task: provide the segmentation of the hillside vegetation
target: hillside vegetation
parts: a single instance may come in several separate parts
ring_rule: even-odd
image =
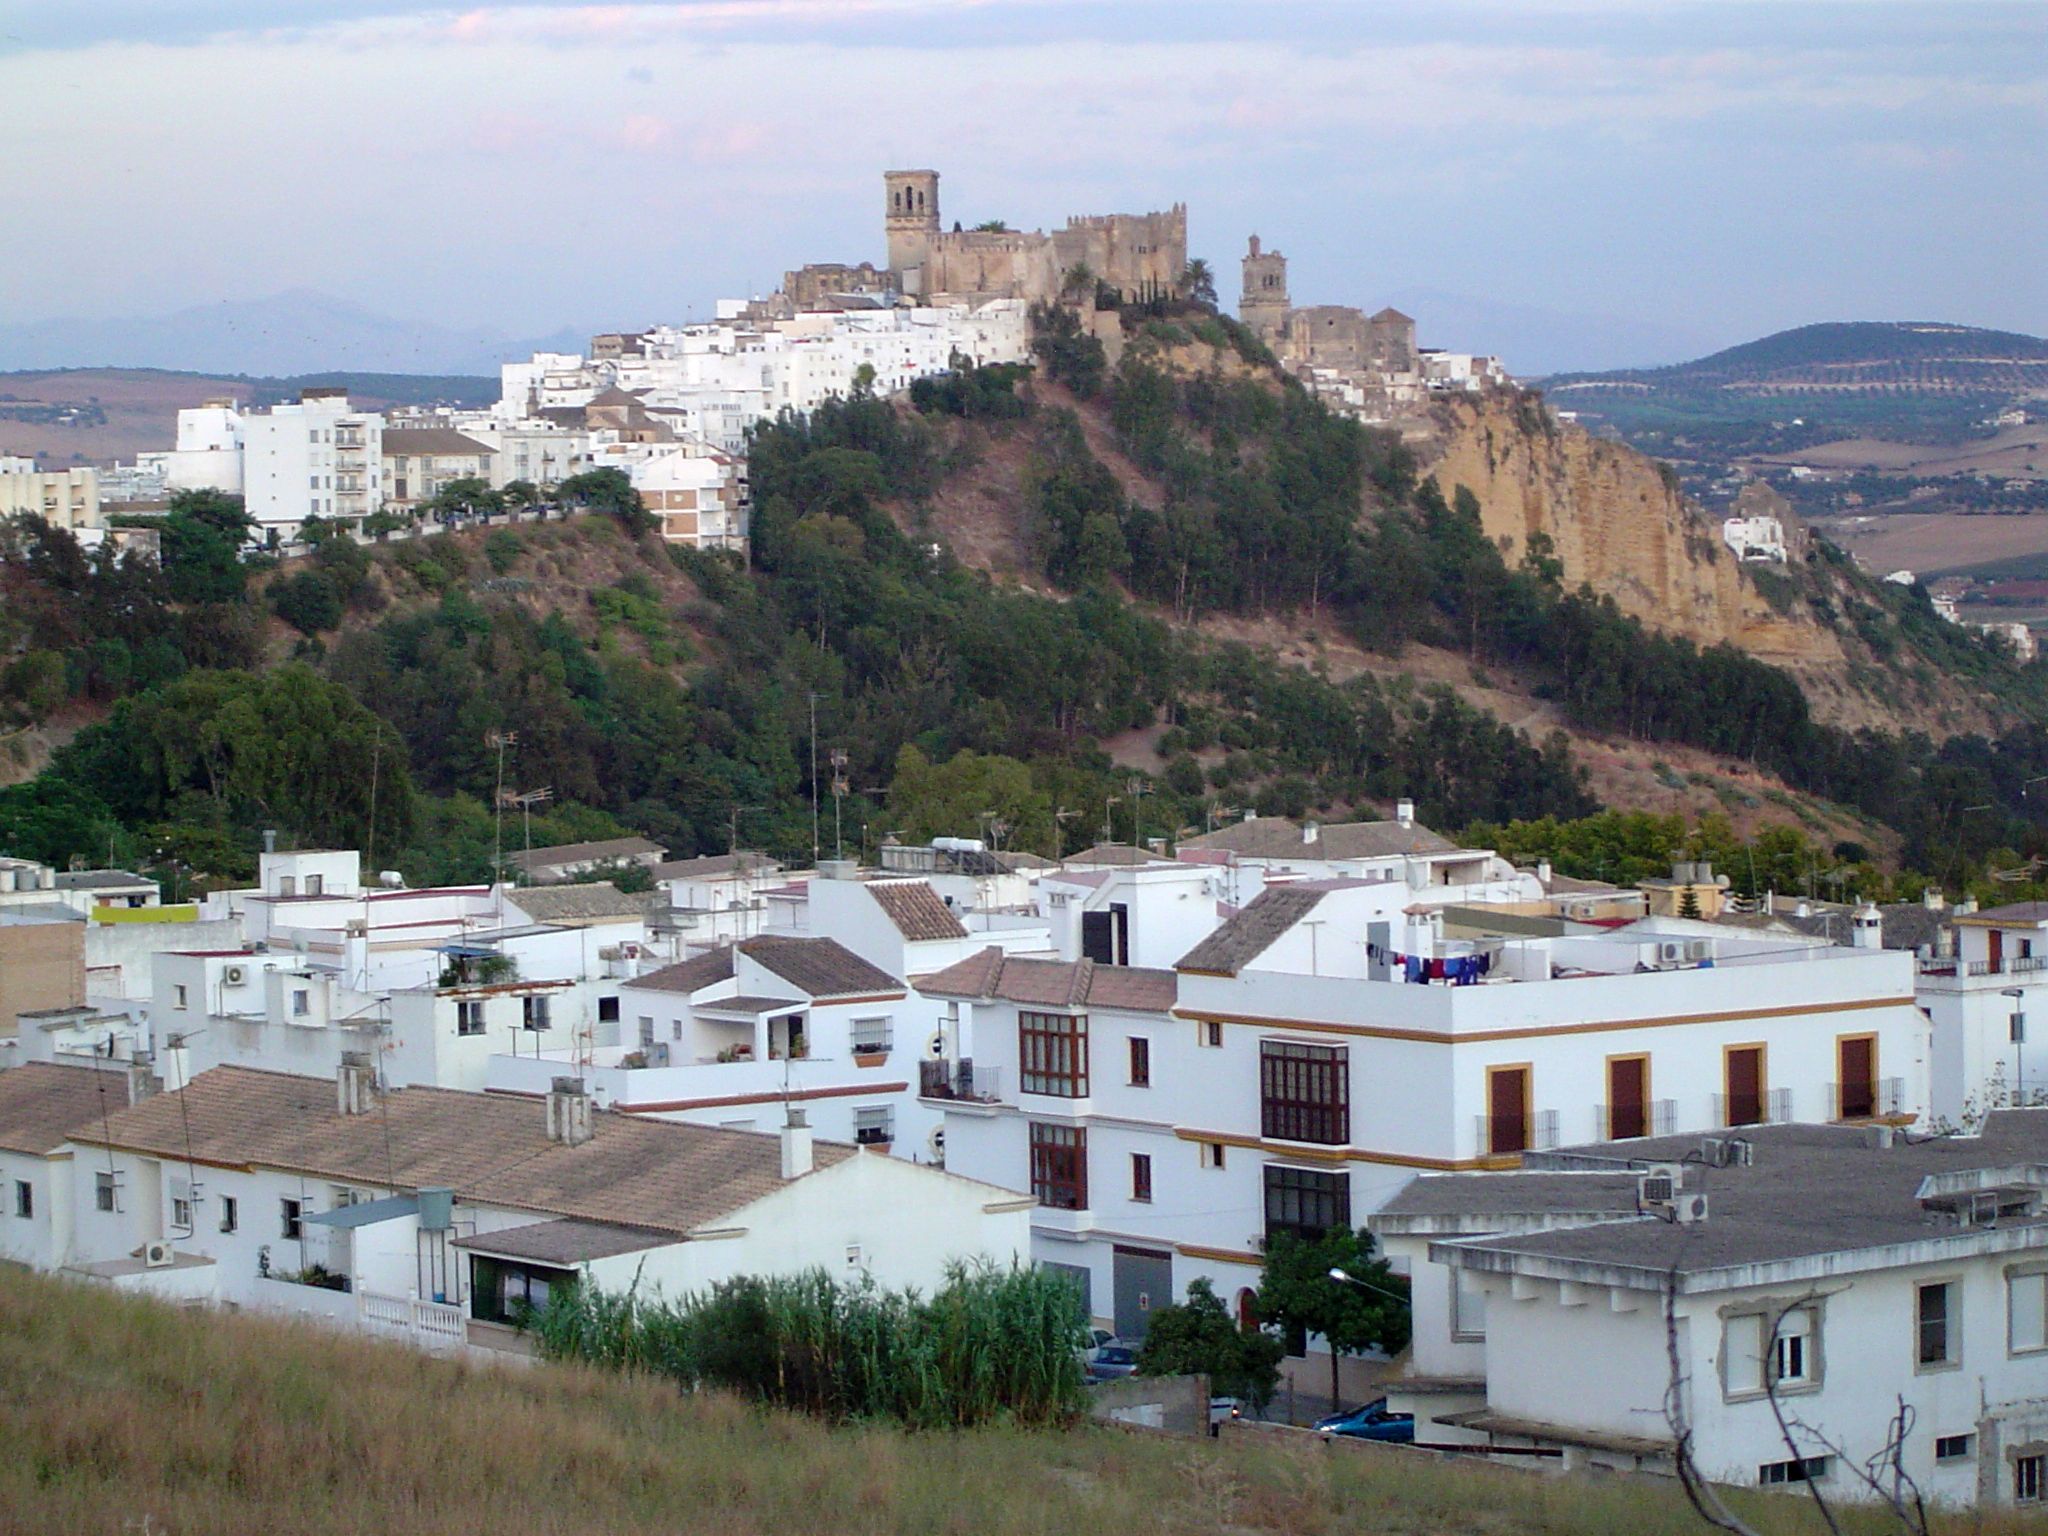
[[[718,1396],[681,1396],[665,1381],[562,1366],[484,1368],[282,1321],[187,1311],[0,1267],[0,1434],[0,1524],[14,1536],[241,1533],[517,1531],[541,1536],[668,1531],[698,1526],[733,1534],[810,1531],[1005,1536],[1104,1531],[1140,1536],[1436,1536],[1680,1536],[1702,1529],[1671,1486],[1659,1482],[1565,1479],[1312,1444],[1277,1446],[1174,1440],[1098,1428],[911,1433],[887,1427],[836,1428]],[[1824,1529],[1804,1498],[1737,1496],[1738,1507],[1771,1536],[1799,1536]],[[1937,1530],[2003,1536],[2041,1526],[1992,1516],[1939,1524]],[[1886,1528],[1851,1512],[1840,1519],[1848,1536]]]
[[[923,384],[904,402],[858,394],[755,433],[753,563],[672,550],[650,536],[630,491],[593,498],[610,513],[367,547],[336,537],[286,570],[239,565],[240,508],[210,492],[183,499],[164,524],[165,565],[81,552],[68,535],[22,522],[0,534],[0,706],[58,749],[46,772],[0,797],[0,845],[31,856],[133,859],[179,881],[246,878],[262,827],[308,843],[357,846],[419,881],[488,874],[502,735],[506,787],[554,791],[535,843],[642,830],[682,855],[744,843],[803,860],[816,848],[979,831],[1045,854],[1212,824],[1247,809],[1300,816],[1374,815],[1400,795],[1445,829],[1583,817],[1601,805],[1741,811],[1749,832],[1776,802],[1801,824],[1797,850],[1737,866],[1739,883],[1836,867],[1865,892],[1963,881],[2034,850],[2048,831],[2023,786],[2048,768],[2048,736],[2030,723],[1945,738],[1838,724],[1791,675],[1734,645],[1651,626],[1568,570],[1569,475],[1540,520],[1498,536],[1470,486],[1430,475],[1397,439],[1333,416],[1276,373],[1245,332],[1213,316],[1144,322],[1114,369],[1093,337],[1046,318],[1041,367],[969,370]],[[1930,685],[1970,700],[1980,719],[2039,714],[2042,674],[1934,618],[1924,596],[1816,565],[1769,586],[1721,571],[1787,631],[1837,646],[1839,686],[1891,702],[1896,721]],[[1533,397],[1508,397],[1489,424],[1501,454],[1539,458],[1556,427]],[[1690,523],[1632,522],[1624,500],[1611,531],[1689,559]]]

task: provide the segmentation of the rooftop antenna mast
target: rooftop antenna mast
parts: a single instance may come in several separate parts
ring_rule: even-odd
[[[497,910],[497,925],[503,927],[502,902],[502,811],[504,807],[504,761],[507,747],[517,745],[517,733],[493,730],[485,734],[485,744],[496,752],[496,780],[494,796],[494,848],[492,868],[492,881]]]
[[[847,773],[849,755],[844,749],[834,748],[829,755],[832,777],[830,787],[834,803],[835,823],[835,860],[843,860],[843,802],[850,788]]]
[[[527,857],[527,867],[524,871],[527,883],[531,883],[530,866],[531,844],[531,812],[534,805],[547,803],[553,799],[552,787],[544,787],[522,792],[500,792],[505,804],[517,807],[522,814],[524,846]]]
[[[810,782],[813,831],[812,853],[814,867],[821,853],[817,721],[816,705],[819,696],[816,690],[808,692],[810,745]]]

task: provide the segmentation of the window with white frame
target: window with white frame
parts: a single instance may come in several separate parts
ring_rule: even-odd
[[[855,1138],[856,1144],[869,1145],[887,1144],[893,1140],[893,1107],[885,1105],[856,1108],[854,1118]]]
[[[1807,1306],[1791,1306],[1780,1311],[1757,1311],[1734,1314],[1724,1321],[1722,1370],[1725,1394],[1731,1398],[1764,1393],[1772,1384],[1783,1390],[1799,1390],[1819,1385],[1820,1369],[1817,1310]]]
[[[1936,1437],[1934,1444],[1935,1459],[1939,1463],[1951,1463],[1971,1460],[1975,1451],[1975,1437],[1973,1433],[1965,1433]]]
[[[174,1007],[179,1010],[185,1010],[188,1006],[188,987],[183,984],[176,984],[174,988]]]
[[[851,1027],[851,1047],[854,1052],[862,1054],[888,1053],[893,1047],[893,1018],[888,1016],[853,1019]]]
[[[2037,1270],[2013,1274],[2008,1277],[2008,1334],[2009,1352],[2017,1354],[2048,1349],[2048,1271]]]
[[[14,1214],[21,1218],[32,1218],[34,1214],[34,1192],[32,1184],[26,1180],[15,1180],[14,1185]]]
[[[1818,1481],[1827,1478],[1831,1469],[1831,1458],[1827,1456],[1798,1458],[1759,1465],[1758,1484],[1764,1486],[1771,1486]]]
[[[220,1204],[219,1231],[230,1234],[237,1231],[239,1226],[237,1198],[230,1196],[221,1196]]]
[[[303,1234],[302,1218],[303,1214],[303,1203],[298,1199],[284,1196],[280,1203],[281,1224],[280,1229],[282,1238],[289,1240],[299,1240]]]
[[[2048,1455],[2034,1454],[2015,1458],[2013,1462],[2013,1502],[2020,1504],[2034,1504],[2042,1501],[2044,1489],[2048,1489]]]
[[[171,1226],[189,1234],[193,1224],[192,1202],[189,1198],[174,1196],[171,1201]]]
[[[544,1031],[550,1028],[550,998],[544,995],[527,995],[522,1000],[523,1024],[526,1029],[532,1031]]]
[[[457,1002],[457,1036],[477,1036],[485,1033],[485,1020],[484,1003],[480,1000],[465,1000]]]
[[[111,1213],[117,1211],[117,1185],[115,1175],[110,1172],[100,1172],[95,1175],[95,1204],[98,1211]]]
[[[310,994],[308,989],[298,988],[292,990],[292,998],[291,1009],[293,1016],[302,1018],[308,1016],[310,1012]]]

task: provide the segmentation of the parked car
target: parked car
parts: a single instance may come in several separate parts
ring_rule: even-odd
[[[1215,1434],[1222,1423],[1246,1417],[1245,1405],[1238,1397],[1211,1397],[1209,1411],[1210,1433]]]
[[[1129,1377],[1136,1374],[1136,1350],[1128,1345],[1109,1344],[1100,1347],[1086,1365],[1087,1376],[1090,1381],[1097,1382]]]
[[[1319,1419],[1312,1428],[1326,1436],[1334,1435],[1394,1443],[1411,1443],[1416,1435],[1412,1413],[1389,1411],[1386,1398],[1382,1397],[1359,1407]]]

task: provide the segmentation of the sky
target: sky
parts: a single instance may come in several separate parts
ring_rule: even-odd
[[[765,291],[803,260],[881,260],[881,171],[896,165],[939,169],[943,218],[1051,228],[1071,214],[1189,205],[1190,241],[1234,300],[1246,234],[1287,253],[1295,303],[1398,303],[1418,314],[1424,344],[1507,352],[1494,330],[1555,354],[1576,332],[1588,356],[1534,358],[1543,367],[1667,361],[1797,324],[1834,319],[1942,319],[2048,334],[2048,3],[1595,0],[1512,3],[1385,0],[731,0],[429,9],[382,0],[0,0],[0,218],[16,225],[0,269],[0,321],[110,320],[307,289],[412,321],[522,336],[703,317],[719,296]]]

